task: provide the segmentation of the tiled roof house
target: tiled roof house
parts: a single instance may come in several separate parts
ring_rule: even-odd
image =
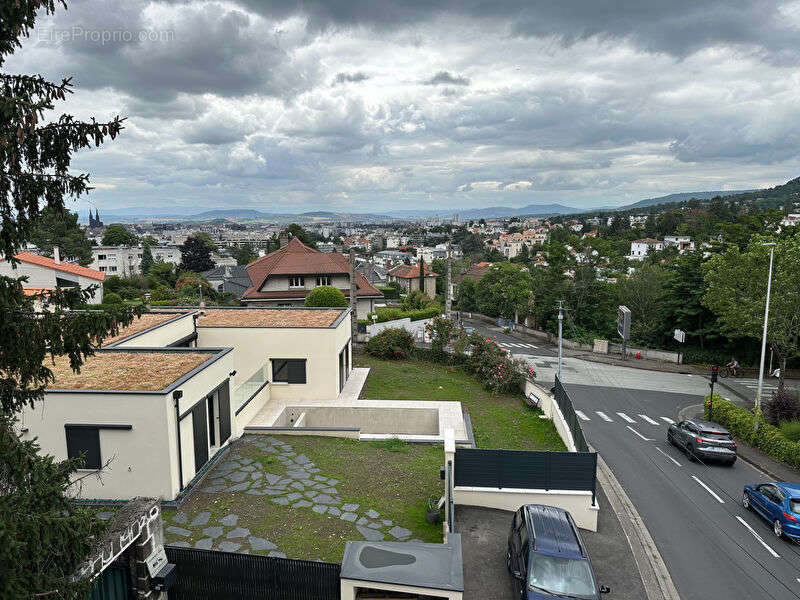
[[[34,289],[44,289],[49,290],[59,287],[63,288],[74,287],[86,288],[90,286],[97,286],[93,298],[89,299],[89,304],[98,304],[102,302],[103,294],[102,283],[105,278],[105,273],[68,262],[61,261],[57,247],[54,258],[43,256],[29,252],[20,252],[14,256],[20,262],[14,266],[7,260],[0,260],[0,275],[17,278],[22,277],[27,277],[26,287]]]

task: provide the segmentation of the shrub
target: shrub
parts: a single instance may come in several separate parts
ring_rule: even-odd
[[[177,293],[169,287],[163,285],[159,285],[151,291],[151,300],[154,302],[158,301],[171,300],[177,298]]]
[[[431,318],[441,314],[441,307],[437,305],[420,310],[412,311],[404,311],[398,308],[380,308],[376,310],[377,322],[385,322],[405,318],[409,318],[413,321]],[[372,315],[371,313],[366,321],[372,324]]]
[[[469,368],[483,384],[486,389],[496,392],[518,393],[526,376],[534,377],[535,373],[522,361],[514,358],[505,350],[499,347],[495,339],[485,338],[476,332],[470,338],[471,350],[468,362]]]
[[[755,431],[754,426],[756,417],[753,413],[730,402],[715,394],[713,401],[713,414],[709,416],[709,404],[707,395],[704,405],[705,418],[710,418],[727,428],[731,434],[741,439],[746,443],[761,450],[770,456],[795,468],[800,468],[800,442],[795,442],[785,437],[779,429],[766,421],[763,416],[759,416],[759,428]]]
[[[117,293],[113,292],[109,292],[104,294],[103,300],[103,304],[122,304],[123,300],[121,296]]]
[[[794,442],[800,442],[800,421],[795,420],[793,421],[781,421],[779,428],[784,437]]]
[[[421,310],[427,307],[432,301],[425,293],[419,290],[416,290],[405,296],[401,303],[401,308],[405,311]]]
[[[348,301],[342,291],[332,286],[318,286],[309,292],[305,300],[305,307],[344,307],[348,306]]]
[[[772,425],[777,425],[782,421],[800,421],[800,403],[796,397],[785,391],[773,394],[772,398],[765,403],[764,410],[764,416]]]
[[[376,288],[383,294],[385,299],[395,299],[399,298],[399,292],[397,288],[393,286],[387,286],[377,285]]]
[[[410,332],[401,328],[389,328],[370,338],[365,347],[367,353],[378,358],[395,360],[408,358],[414,347],[414,339]]]

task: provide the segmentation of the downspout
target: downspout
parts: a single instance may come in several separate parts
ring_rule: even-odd
[[[181,433],[180,428],[180,418],[179,401],[183,394],[181,390],[174,390],[173,395],[176,421],[177,435],[178,462],[179,478],[179,489],[178,494],[183,488],[182,455]]]

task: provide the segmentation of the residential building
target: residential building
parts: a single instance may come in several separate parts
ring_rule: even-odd
[[[420,270],[419,263],[412,265],[399,265],[388,272],[387,279],[389,283],[397,282],[408,293],[419,290]],[[432,271],[426,263],[424,266],[424,293],[431,298],[434,298],[436,294],[436,280],[438,274]]]
[[[650,238],[644,238],[642,239],[638,239],[631,242],[631,250],[629,259],[638,260],[643,260],[650,251],[658,251],[664,249],[664,242],[662,241]]]
[[[470,266],[464,273],[454,276],[451,281],[451,297],[455,297],[456,286],[462,282],[465,278],[469,278],[476,282],[478,281],[487,273],[494,263],[485,261],[481,261]]]
[[[242,300],[250,305],[283,306],[302,306],[308,293],[316,287],[324,285],[339,288],[349,299],[350,291],[349,258],[339,253],[324,253],[306,246],[297,238],[292,238],[285,246],[247,265],[247,272],[250,279],[250,286],[242,296]],[[365,315],[374,311],[375,302],[383,300],[383,294],[367,281],[362,274],[356,271],[357,315]]]
[[[93,260],[91,264],[92,268],[109,275],[129,276],[141,273],[141,262],[143,254],[142,245],[136,246],[96,246],[92,247]],[[154,261],[161,261],[175,265],[180,265],[182,255],[179,247],[170,245],[149,246]]]
[[[28,252],[21,252],[14,256],[20,262],[14,265],[5,260],[0,260],[0,275],[17,278],[28,277],[24,285],[31,290],[45,291],[61,288],[77,287],[84,289],[94,286],[93,296],[88,300],[89,304],[102,304],[103,294],[102,284],[106,274],[100,271],[60,260],[60,249],[56,247],[52,258]]]
[[[234,294],[237,298],[241,298],[244,293],[251,285],[249,277],[247,273],[246,266],[233,264],[233,266],[218,266],[210,270],[201,273],[209,282],[214,289],[219,292],[226,292]]]
[[[689,236],[664,236],[664,247],[674,247],[678,248],[679,253],[683,254],[689,251],[695,251],[695,244]]]

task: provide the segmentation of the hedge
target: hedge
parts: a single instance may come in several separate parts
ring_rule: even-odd
[[[395,299],[399,298],[399,290],[392,286],[388,286],[376,285],[375,287],[382,293],[385,299]]]
[[[759,429],[754,431],[755,415],[749,411],[730,402],[715,393],[713,401],[713,414],[709,415],[709,399],[707,395],[704,404],[704,416],[726,427],[731,434],[739,438],[749,445],[759,449],[773,458],[795,468],[800,468],[800,442],[793,442],[782,435],[781,430],[765,421],[763,415],[759,417]]]
[[[410,318],[411,322],[435,317],[442,313],[442,309],[439,306],[417,310],[409,311],[404,311],[399,308],[381,308],[377,309],[376,313],[378,317],[377,322],[384,322],[406,318]],[[370,324],[372,321],[371,316],[367,320]]]

